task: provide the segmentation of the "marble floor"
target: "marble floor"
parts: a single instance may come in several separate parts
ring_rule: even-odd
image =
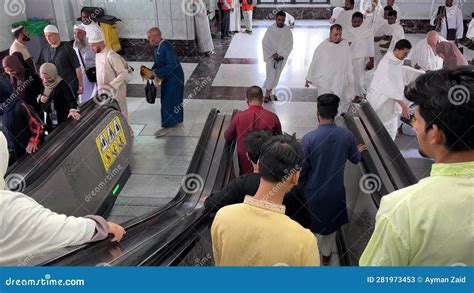
[[[111,219],[121,222],[133,218],[164,204],[174,197],[179,189],[209,112],[213,108],[217,108],[222,112],[231,114],[234,109],[244,110],[247,106],[244,100],[246,88],[252,85],[262,85],[265,77],[265,64],[262,59],[262,50],[261,43],[266,29],[271,23],[267,21],[256,21],[253,35],[235,34],[232,40],[215,39],[216,55],[209,57],[200,56],[191,60],[185,59],[182,64],[185,74],[185,101],[184,105],[185,117],[184,127],[174,131],[170,136],[156,139],[153,134],[161,127],[160,104],[149,105],[144,98],[144,84],[139,75],[140,64],[151,68],[152,63],[129,61],[135,69],[134,78],[128,86],[128,103],[131,123],[135,133],[133,154],[131,163],[132,175],[118,198],[116,206],[112,212]],[[268,109],[275,112],[281,120],[283,131],[296,134],[299,138],[316,127],[316,93],[314,89],[304,89],[305,76],[315,48],[329,35],[329,23],[325,21],[299,21],[293,30],[294,40],[294,49],[282,75],[277,93],[278,97],[284,97],[279,102],[264,105]],[[424,37],[420,34],[406,35],[410,41],[415,42]]]

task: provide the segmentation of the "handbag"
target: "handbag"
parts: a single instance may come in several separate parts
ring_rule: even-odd
[[[84,68],[86,69],[86,74],[87,79],[92,83],[96,83],[97,82],[96,67],[92,67],[88,69],[87,70],[85,64],[85,63],[82,56],[80,49],[77,49],[78,53],[79,53],[80,59]]]
[[[157,94],[157,89],[152,81],[148,80],[147,81],[145,88],[145,92],[146,100],[149,104],[155,104],[155,102]]]

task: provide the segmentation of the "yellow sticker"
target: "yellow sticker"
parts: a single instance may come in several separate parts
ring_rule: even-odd
[[[96,139],[96,143],[104,166],[107,172],[120,154],[126,145],[126,137],[121,124],[120,117],[116,116],[99,135]]]

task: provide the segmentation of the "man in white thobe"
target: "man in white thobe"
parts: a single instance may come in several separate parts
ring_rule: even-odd
[[[276,16],[276,22],[266,30],[262,43],[264,60],[266,63],[266,78],[263,87],[266,91],[264,102],[270,102],[271,98],[276,99],[276,96],[272,96],[272,91],[278,84],[282,72],[287,62],[289,56],[293,48],[293,35],[291,30],[285,23],[286,16],[284,11],[279,11]]]
[[[107,221],[102,217],[91,215],[84,217],[67,217],[66,215],[58,214],[44,207],[30,197],[20,192],[7,191],[4,187],[10,187],[4,178],[7,170],[9,156],[6,138],[0,130],[0,221],[1,225],[0,234],[0,266],[21,266],[28,265],[29,260],[42,254],[53,252],[65,247],[79,245],[89,242],[97,241],[107,238],[109,233],[113,234],[112,241],[120,241],[125,231],[121,226]]]
[[[393,140],[395,140],[400,122],[400,116],[410,119],[410,110],[404,100],[404,92],[405,86],[416,79],[420,75],[425,72],[403,65],[404,60],[408,55],[412,45],[404,39],[397,42],[393,51],[387,52],[375,71],[374,76],[368,90],[367,99],[368,100],[389,134]]]
[[[380,49],[384,54],[388,51],[393,51],[395,45],[399,40],[404,39],[405,39],[405,35],[404,30],[402,26],[398,21],[397,23],[397,15],[398,15],[396,11],[392,10],[392,11],[388,12],[387,22],[388,22],[390,29],[390,34],[388,38],[384,37],[383,40],[388,42],[380,45]]]
[[[440,27],[440,36],[450,41],[456,41],[462,38],[464,33],[463,14],[461,10],[458,5],[454,5],[452,0],[446,0],[445,5],[440,7],[436,8],[432,15],[431,21],[431,25],[438,27]],[[452,31],[448,37],[448,31]]]
[[[399,21],[401,20],[403,16],[400,8],[395,4],[395,0],[387,0],[387,6],[393,7],[392,8],[393,10],[397,12],[397,22],[401,22]]]
[[[98,93],[100,94],[103,92],[108,94],[112,94],[113,98],[118,102],[121,112],[129,124],[130,124],[128,116],[128,108],[126,98],[127,88],[126,83],[128,76],[128,69],[122,57],[114,51],[106,46],[101,34],[97,33],[93,36],[90,36],[88,40],[92,49],[96,52],[96,61],[97,81]]]
[[[411,51],[411,63],[412,67],[416,69],[420,69],[424,71],[430,71],[442,69],[443,65],[443,59],[436,55],[434,49],[437,44],[441,41],[446,41],[445,39],[439,36],[438,32],[434,31],[430,31],[427,35],[427,37],[419,41]]]
[[[230,32],[234,32],[239,33],[241,30],[241,7],[240,0],[233,0],[233,6],[231,7],[235,8],[230,12]]]
[[[200,53],[204,53],[207,57],[214,54],[214,47],[211,34],[207,8],[203,0],[193,0],[194,8],[194,13],[195,27],[198,43]]]
[[[366,77],[367,71],[374,69],[374,37],[372,29],[368,24],[364,22],[363,13],[357,12],[353,15],[352,22],[352,26],[345,32],[345,39],[349,42],[351,51],[353,72],[354,72],[354,87],[356,96],[363,97],[366,93]]]
[[[316,49],[313,55],[312,61],[307,74],[305,87],[312,85],[316,87],[318,92],[317,96],[324,94],[331,93],[337,95],[341,100],[339,106],[338,113],[340,114],[347,111],[348,107],[355,97],[354,86],[354,80],[352,64],[352,58],[348,41],[342,39],[342,27],[337,24],[331,26],[330,33],[330,37],[321,43]]]
[[[80,24],[78,25],[74,25],[74,40],[73,47],[78,57],[80,63],[83,76],[83,82],[84,86],[83,93],[79,97],[79,104],[83,104],[92,98],[96,93],[97,89],[96,82],[91,82],[88,78],[86,74],[87,70],[95,67],[95,52],[91,49],[87,40],[86,29]]]
[[[380,47],[381,43],[385,43],[384,38],[387,39],[391,32],[391,28],[388,22],[388,12],[393,11],[392,7],[386,6],[383,10],[383,15],[373,15],[373,18],[371,22],[374,34],[374,57],[375,65],[376,67],[383,57]]]
[[[354,0],[345,0],[344,11],[340,12],[335,22],[335,24],[337,24],[341,25],[343,29],[343,34],[347,27],[353,26],[352,25],[352,17],[354,13],[358,11],[358,10],[354,8],[355,2]]]

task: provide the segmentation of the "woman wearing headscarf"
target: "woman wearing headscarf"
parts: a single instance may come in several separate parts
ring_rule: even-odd
[[[80,119],[79,109],[77,102],[77,98],[69,84],[60,77],[54,64],[50,63],[44,63],[40,68],[39,72],[44,86],[44,91],[38,100],[42,105],[46,112],[51,114],[51,120],[48,119],[47,125],[52,127],[51,123],[59,125],[64,122],[70,117],[76,120]]]
[[[4,136],[0,130],[0,222],[3,226],[0,230],[0,265],[22,265],[17,261],[33,256],[55,251],[62,248],[106,239],[110,233],[113,237],[111,241],[116,242],[120,241],[125,233],[123,227],[111,222],[107,222],[102,216],[90,215],[83,217],[75,217],[58,214],[44,207],[33,199],[22,193],[3,190],[9,184],[3,179],[7,169],[8,153]]]
[[[24,67],[22,63],[22,59],[17,55],[12,55],[4,58],[2,62],[3,67],[6,73],[10,76],[10,80],[13,92],[20,98],[29,105],[33,108],[41,118],[42,110],[37,100],[38,96],[43,92],[43,86],[40,77],[32,70]]]
[[[441,42],[436,45],[436,54],[444,60],[443,65],[443,69],[453,69],[457,67],[457,66],[461,66],[468,65],[468,61],[463,55],[454,43],[450,42]]]
[[[27,153],[31,154],[35,152],[43,138],[44,132],[42,123],[32,108],[16,95],[12,91],[10,83],[6,76],[0,76],[0,114],[2,121],[2,129],[7,139],[10,156],[10,165]]]

